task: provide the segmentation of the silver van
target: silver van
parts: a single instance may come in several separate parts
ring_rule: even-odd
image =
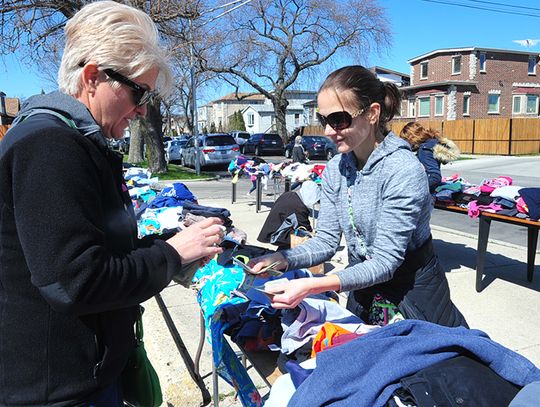
[[[227,164],[238,156],[239,152],[239,146],[231,135],[219,133],[217,134],[208,134],[199,136],[200,164],[201,167],[213,165],[220,165]],[[196,159],[196,150],[194,144],[195,138],[191,137],[182,150],[180,162],[184,166],[195,167]]]

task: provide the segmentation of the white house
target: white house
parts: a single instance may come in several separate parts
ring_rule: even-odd
[[[273,105],[269,99],[265,99],[263,104],[259,105],[251,105],[242,110],[242,113],[246,127],[246,130],[252,133],[260,133],[276,131],[276,117]],[[303,105],[316,97],[316,91],[290,90],[286,92],[286,96],[289,103],[286,113],[286,124],[287,130],[290,134],[297,128],[309,124],[304,114],[304,107]]]
[[[264,103],[265,98],[262,94],[254,93],[231,93],[216,100],[210,102],[198,108],[198,128],[200,132],[205,126],[208,130],[213,123],[217,129],[221,129],[223,131],[228,131],[229,119],[236,111],[241,111],[250,105],[259,105]]]

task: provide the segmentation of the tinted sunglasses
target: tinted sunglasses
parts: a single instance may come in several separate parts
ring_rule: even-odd
[[[103,72],[109,77],[114,80],[127,86],[131,89],[132,93],[133,101],[136,106],[142,106],[153,100],[157,92],[146,89],[119,73],[111,69],[104,69]]]
[[[318,120],[324,129],[328,125],[332,128],[337,131],[343,130],[351,126],[352,120],[362,114],[365,110],[365,107],[352,114],[346,111],[334,112],[326,116],[324,116],[317,112],[316,115]]]

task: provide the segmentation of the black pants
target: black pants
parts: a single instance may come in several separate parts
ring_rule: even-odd
[[[392,280],[370,287],[351,292],[348,299],[347,308],[367,322],[367,317],[374,295],[378,293],[396,305],[405,318],[422,320],[450,327],[462,326],[468,327],[464,317],[450,299],[450,293],[448,283],[437,257],[434,252],[431,237],[420,248],[407,254],[403,263],[396,271]]]

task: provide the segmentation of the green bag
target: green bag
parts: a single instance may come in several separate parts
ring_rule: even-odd
[[[136,345],[122,373],[122,386],[124,402],[131,406],[138,407],[157,407],[161,405],[163,401],[159,378],[149,359],[148,358],[144,347],[143,336],[142,315],[144,308],[140,306],[138,317],[135,324]]]

